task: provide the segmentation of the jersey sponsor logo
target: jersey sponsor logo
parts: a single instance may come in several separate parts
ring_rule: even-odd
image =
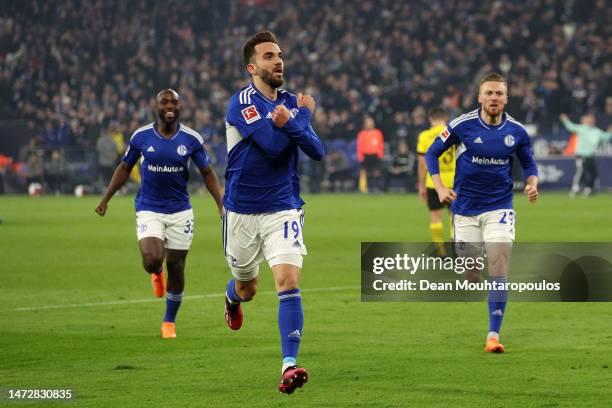
[[[148,164],[147,169],[148,171],[156,173],[171,173],[182,172],[185,168],[181,166],[176,166],[158,165]]]
[[[504,142],[506,146],[511,147],[515,144],[515,140],[513,136],[514,135],[509,134],[504,137]]]
[[[150,146],[146,149],[146,152],[155,152],[155,148],[152,145]]]
[[[272,114],[273,113],[269,112],[268,113],[266,116],[267,119],[271,119],[272,118]]]
[[[483,139],[482,141],[481,137],[477,137],[474,141],[474,143],[481,144],[483,143]]]
[[[258,112],[255,106],[253,105],[248,106],[248,107],[241,110],[242,115],[244,119],[247,124],[250,124],[260,119],[261,119],[261,117]]]
[[[500,166],[509,164],[509,160],[508,158],[504,159],[488,158],[484,158],[476,156],[472,156],[472,161],[473,165],[474,163],[480,165],[491,165]]]
[[[448,128],[445,128],[439,135],[439,136],[442,140],[444,143],[447,140],[450,135]]]
[[[187,149],[185,145],[179,145],[177,148],[177,153],[181,156],[185,156],[187,153]]]

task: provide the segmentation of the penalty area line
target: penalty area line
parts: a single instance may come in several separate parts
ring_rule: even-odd
[[[139,299],[125,300],[107,301],[84,303],[65,304],[45,305],[23,307],[19,307],[12,309],[6,309],[1,312],[23,312],[43,310],[64,309],[90,307],[110,306],[158,302],[163,300],[165,298],[150,298],[146,299]],[[307,293],[311,292],[315,293],[320,292],[335,292],[339,291],[360,289],[360,286],[345,286],[343,287],[313,288],[308,288],[300,289],[301,292]],[[211,294],[189,295],[183,297],[183,300],[219,298],[225,296],[225,293],[209,293]],[[278,293],[274,291],[266,291],[257,293],[260,295],[275,295]]]

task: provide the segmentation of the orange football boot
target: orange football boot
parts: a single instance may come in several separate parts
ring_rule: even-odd
[[[166,288],[166,284],[165,279],[164,272],[163,270],[158,274],[152,273],[151,275],[151,279],[153,290],[153,292],[155,296],[160,298],[164,296]]]
[[[163,322],[162,325],[161,330],[161,334],[162,338],[166,339],[171,338],[176,338],[176,334],[175,323],[167,322]]]
[[[487,352],[492,353],[503,353],[505,349],[503,345],[499,342],[499,340],[493,337],[489,337],[486,342],[485,349],[483,349]]]

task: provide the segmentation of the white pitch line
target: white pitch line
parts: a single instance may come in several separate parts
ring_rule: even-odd
[[[2,310],[4,312],[22,312],[42,310],[75,308],[117,305],[133,304],[157,302],[162,299],[156,298],[149,298],[147,299],[121,300],[113,301],[107,301],[88,303],[47,305],[24,307],[20,307],[13,309]],[[333,292],[338,291],[360,289],[360,286],[347,286],[343,287],[315,288],[300,289],[301,292]],[[196,299],[219,298],[225,296],[225,293],[212,293],[208,294],[183,296],[183,300]],[[268,291],[264,292],[258,292],[259,295],[275,295],[278,293],[274,291]]]

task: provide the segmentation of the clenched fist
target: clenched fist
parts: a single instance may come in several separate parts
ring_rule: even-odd
[[[316,108],[316,104],[313,97],[311,95],[307,94],[303,94],[299,93],[297,97],[297,104],[298,108],[303,106],[307,108],[312,112],[313,114]]]

